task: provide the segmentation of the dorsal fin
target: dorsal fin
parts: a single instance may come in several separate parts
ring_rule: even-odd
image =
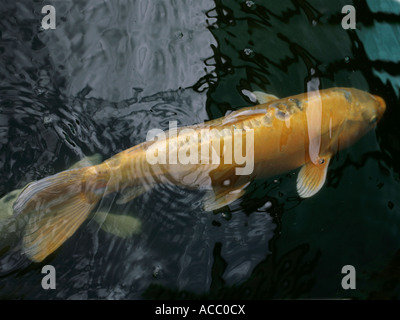
[[[124,204],[131,201],[137,197],[138,197],[146,192],[150,189],[150,186],[138,185],[139,186],[130,187],[126,188],[121,191],[120,190],[120,195],[116,202],[118,204]]]
[[[255,96],[255,97],[257,101],[261,104],[263,104],[268,103],[272,101],[279,100],[279,98],[274,95],[269,94],[259,91],[255,91],[251,93]]]

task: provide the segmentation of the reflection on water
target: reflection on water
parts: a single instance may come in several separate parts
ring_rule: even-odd
[[[397,270],[393,267],[399,247],[399,190],[400,154],[398,115],[399,95],[398,42],[393,40],[398,32],[398,7],[379,6],[375,0],[357,5],[357,31],[344,31],[340,26],[342,6],[349,1],[292,1],[284,4],[276,1],[110,1],[56,1],[57,29],[53,31],[40,30],[41,4],[29,1],[7,2],[1,7],[0,32],[0,113],[0,194],[5,195],[33,181],[65,169],[84,157],[98,153],[105,159],[144,140],[148,131],[153,128],[167,129],[169,121],[178,121],[178,125],[188,125],[223,116],[229,111],[253,104],[243,91],[259,90],[282,97],[306,91],[310,86],[321,89],[335,86],[354,87],[384,96],[388,106],[386,116],[378,127],[352,148],[339,153],[332,161],[326,187],[313,199],[301,200],[296,196],[294,172],[271,179],[254,182],[243,199],[226,208],[207,214],[201,210],[201,194],[169,185],[160,185],[128,204],[118,205],[112,195],[103,199],[98,210],[132,217],[141,222],[140,234],[124,239],[103,231],[92,217],[71,239],[41,264],[33,264],[20,254],[20,229],[15,224],[0,236],[0,298],[52,299],[85,298],[115,299],[208,297],[215,298],[354,298],[399,297]],[[359,272],[358,292],[344,292],[340,286],[342,265],[353,264]],[[57,271],[57,293],[41,290],[42,264],[53,264]]]
[[[177,2],[136,0],[138,1],[80,1],[62,1],[57,3],[57,13],[61,21],[54,32],[41,32],[38,38],[44,43],[51,56],[53,64],[65,78],[65,95],[75,96],[87,85],[93,90],[87,96],[114,101],[132,98],[132,88],[140,88],[145,96],[161,92],[192,86],[200,77],[212,72],[213,68],[204,65],[203,60],[212,55],[211,45],[216,43],[207,29],[207,21],[202,13],[213,6],[213,1],[186,1]]]

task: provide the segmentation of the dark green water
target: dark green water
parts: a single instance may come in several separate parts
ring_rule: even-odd
[[[144,140],[151,128],[167,129],[169,120],[177,120],[179,125],[187,125],[222,116],[229,112],[252,104],[242,90],[260,90],[282,97],[304,92],[311,88],[354,87],[382,96],[387,104],[387,111],[379,126],[350,148],[339,153],[331,162],[326,185],[315,197],[300,201],[295,190],[296,171],[271,179],[253,182],[243,199],[215,213],[201,211],[201,194],[169,186],[161,186],[125,205],[117,205],[112,197],[103,200],[100,209],[128,215],[142,220],[142,232],[128,239],[121,239],[103,231],[90,218],[62,247],[40,264],[33,263],[21,254],[19,231],[2,229],[0,248],[0,298],[33,299],[118,299],[201,298],[277,299],[316,298],[396,299],[400,297],[400,203],[398,199],[400,163],[399,91],[400,87],[400,4],[395,1],[304,1],[300,0],[270,1],[74,1],[4,1],[0,10],[0,194],[4,195],[33,181],[65,169],[83,157],[98,153],[105,159]],[[45,30],[40,29],[41,8],[46,4],[53,4],[57,11],[57,29]],[[57,290],[43,290],[41,269],[48,263],[57,269]],[[343,6],[349,3],[356,7],[356,30],[344,30],[341,25]],[[353,265],[357,273],[355,290],[344,290],[341,285],[343,265]]]

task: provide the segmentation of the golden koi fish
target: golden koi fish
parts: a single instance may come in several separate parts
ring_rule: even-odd
[[[74,233],[89,215],[104,195],[115,192],[122,192],[118,202],[125,203],[158,184],[166,182],[186,187],[205,189],[204,210],[215,210],[231,203],[243,195],[246,188],[253,179],[270,177],[301,167],[297,180],[298,195],[306,199],[318,192],[324,184],[330,159],[339,150],[349,146],[374,127],[385,111],[386,107],[383,98],[352,88],[332,88],[324,90],[306,93],[282,99],[259,92],[254,93],[260,105],[239,110],[219,119],[179,129],[174,135],[171,131],[119,153],[98,165],[64,171],[29,184],[18,197],[14,205],[14,215],[30,213],[23,240],[23,251],[33,261],[41,261],[54,251]],[[194,151],[202,153],[199,162],[187,161],[183,164],[171,161],[153,163],[149,158],[149,153],[155,157],[162,155],[186,154]],[[243,162],[238,165],[226,151],[231,146],[247,151],[246,158],[253,160],[253,166],[248,174],[237,174],[237,168],[243,168]],[[216,147],[206,154],[202,148],[211,141]],[[245,141],[251,132],[253,148],[247,148]],[[207,139],[200,133],[206,129],[212,130]],[[219,162],[212,161],[215,154],[220,158]],[[238,130],[242,130],[245,135],[238,135]]]

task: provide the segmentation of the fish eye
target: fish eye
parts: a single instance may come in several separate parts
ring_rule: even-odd
[[[377,121],[377,117],[378,116],[374,115],[370,118],[370,123],[373,124],[375,124]]]

